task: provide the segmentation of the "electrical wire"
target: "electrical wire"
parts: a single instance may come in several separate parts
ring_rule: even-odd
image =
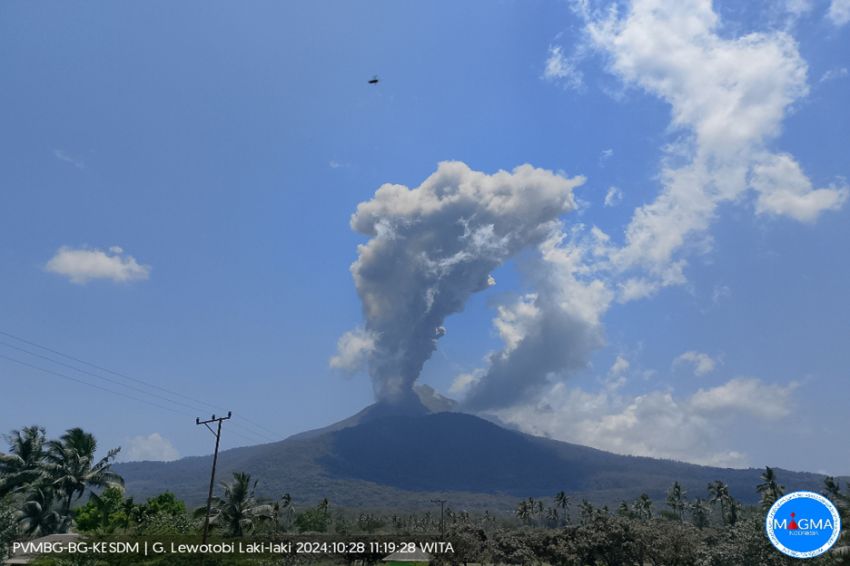
[[[130,376],[67,354],[44,345],[21,337],[0,329],[0,334],[29,345],[33,346],[78,363],[83,364],[118,377],[142,384],[152,388],[193,402],[219,411],[225,411],[223,407],[214,405],[157,385],[141,379]],[[282,435],[240,414],[239,418],[265,434],[262,435],[273,440],[282,440]],[[67,365],[49,358],[44,358],[61,365]],[[95,375],[78,368],[72,368],[78,371]],[[173,400],[167,400],[173,403],[187,405]],[[20,348],[3,343],[20,351]],[[39,357],[44,357],[37,354],[26,352]],[[153,397],[157,395],[145,392]],[[111,381],[101,376],[95,376],[104,379]],[[267,433],[274,436],[268,437]],[[191,408],[198,410],[195,406]],[[127,387],[131,386],[120,384]]]

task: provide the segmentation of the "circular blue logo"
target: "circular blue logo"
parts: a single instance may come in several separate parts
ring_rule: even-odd
[[[786,555],[797,558],[812,558],[827,552],[839,538],[841,527],[840,517],[836,508],[828,499],[816,493],[807,491],[797,491],[784,496],[775,502],[768,512],[765,523],[767,535],[774,547]]]

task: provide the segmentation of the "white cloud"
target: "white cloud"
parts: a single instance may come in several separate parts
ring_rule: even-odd
[[[549,55],[546,61],[543,74],[543,78],[550,81],[559,83],[570,89],[578,90],[583,87],[583,78],[582,74],[576,67],[574,62],[569,59],[564,55],[560,46],[550,46],[549,51]]]
[[[337,354],[331,358],[329,363],[332,368],[341,370],[348,373],[354,373],[365,368],[369,356],[375,347],[375,334],[368,331],[363,328],[357,328],[343,334],[339,339],[337,345]]]
[[[609,372],[612,376],[619,376],[625,373],[629,369],[630,365],[629,361],[621,355],[618,355],[615,360],[610,369]]]
[[[713,358],[707,354],[695,351],[687,351],[677,357],[673,362],[673,367],[681,366],[686,364],[692,367],[693,371],[696,376],[703,376],[713,371],[717,364]]]
[[[136,436],[129,439],[126,450],[121,451],[124,461],[171,461],[176,460],[180,457],[178,451],[169,440],[163,437],[158,433],[154,432],[146,436]]]
[[[791,395],[795,385],[780,386],[767,384],[757,379],[734,379],[718,387],[699,391],[690,397],[677,398],[671,392],[658,390],[631,397],[623,397],[610,388],[593,394],[580,388],[571,388],[563,383],[555,383],[537,402],[518,405],[492,412],[496,416],[526,432],[624,454],[673,459],[707,465],[743,467],[749,464],[746,455],[730,447],[729,435],[736,427],[748,423],[770,423],[790,413]]]
[[[835,26],[842,26],[850,22],[850,0],[832,0],[828,13],[828,17]]]
[[[601,166],[605,164],[609,160],[613,157],[614,151],[611,147],[603,150],[600,154],[599,159],[599,165]]]
[[[107,279],[117,282],[127,282],[148,279],[152,267],[139,264],[134,257],[125,254],[121,247],[113,246],[106,251],[95,249],[80,248],[76,249],[63,245],[45,265],[45,270],[68,277],[73,283],[84,284],[93,279]]]
[[[821,77],[818,82],[823,83],[847,77],[849,73],[847,67],[840,67],[838,68],[833,68],[826,71]]]
[[[623,194],[621,190],[615,186],[611,186],[608,190],[604,199],[604,207],[611,207],[615,206],[621,202],[623,198]]]
[[[706,390],[701,389],[691,397],[690,405],[694,410],[703,414],[738,412],[746,414],[766,420],[775,420],[780,419],[790,414],[790,405],[791,395],[798,385],[792,383],[784,387],[766,384],[755,378],[736,378],[721,386]]]
[[[792,157],[786,154],[767,156],[753,167],[751,184],[759,193],[756,205],[757,212],[789,216],[801,222],[813,222],[822,211],[839,209],[847,199],[847,188],[832,188],[813,189],[811,182],[802,172],[800,167]]]
[[[756,33],[734,38],[719,35],[720,22],[710,0],[632,0],[624,16],[615,11],[589,16],[587,27],[590,43],[609,57],[609,69],[626,84],[637,86],[671,104],[673,129],[682,135],[668,146],[660,174],[662,188],[655,200],[637,209],[625,233],[625,246],[609,248],[607,268],[615,275],[641,271],[620,285],[622,301],[649,296],[658,288],[684,283],[682,250],[688,246],[706,249],[710,242],[707,233],[721,202],[745,202],[748,189],[756,194],[756,213],[787,216],[802,221],[814,221],[822,212],[839,208],[847,198],[847,187],[815,188],[791,155],[773,153],[767,146],[776,139],[788,107],[808,93],[806,78],[807,68],[792,37],[784,32]]]

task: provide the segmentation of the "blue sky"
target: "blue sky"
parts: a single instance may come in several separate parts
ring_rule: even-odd
[[[645,0],[622,4],[614,16],[605,2],[348,3],[3,3],[0,27],[2,133],[0,137],[0,314],[0,330],[248,417],[225,428],[224,448],[270,440],[347,417],[374,400],[367,373],[344,374],[328,366],[340,336],[364,323],[350,268],[366,238],[349,227],[350,215],[385,182],[417,188],[447,159],[488,175],[524,164],[587,181],[572,192],[577,208],[562,216],[560,254],[584,252],[586,270],[570,272],[584,290],[596,280],[609,294],[593,305],[603,342],[583,353],[586,365],[546,375],[545,386],[491,412],[525,430],[611,450],[735,466],[764,465],[848,474],[850,458],[836,443],[846,432],[850,267],[845,259],[850,223],[846,194],[850,148],[850,29],[838,0],[753,3]],[[176,413],[87,387],[0,357],[3,386],[0,431],[39,422],[54,435],[73,425],[93,430],[104,446],[120,446],[135,456],[169,458],[210,452],[210,435],[193,424],[200,411],[171,404]],[[494,270],[496,285],[471,296],[462,312],[447,316],[446,332],[419,379],[447,395],[464,396],[457,376],[487,374],[488,354],[504,347],[492,319],[536,287],[525,261],[536,253],[533,245]],[[636,217],[671,190],[664,173],[696,171],[687,185],[714,199],[667,255],[656,253],[684,221],[667,209],[659,211],[647,245],[638,245]],[[659,32],[678,17],[696,23],[675,38],[704,57],[668,61],[659,45],[638,43],[642,31]],[[0,354],[116,390],[120,387],[9,347],[34,348],[0,334]],[[713,89],[742,102],[737,114],[711,95]],[[745,70],[723,83],[727,55]],[[601,232],[609,238],[600,254],[587,254]],[[746,170],[743,185],[725,181]],[[798,187],[791,199],[782,183]]]

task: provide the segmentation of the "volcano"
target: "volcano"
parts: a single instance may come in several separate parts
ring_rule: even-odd
[[[430,499],[440,496],[460,508],[511,511],[520,497],[550,497],[563,489],[576,500],[584,498],[599,504],[614,505],[622,500],[633,500],[644,492],[656,500],[663,500],[670,485],[677,480],[693,497],[706,493],[706,484],[717,479],[727,483],[733,496],[745,503],[757,502],[761,469],[727,469],[642,457],[626,456],[518,432],[473,415],[453,411],[452,402],[422,387],[417,394],[401,403],[376,403],[351,417],[324,428],[301,433],[278,442],[226,450],[219,454],[217,478],[224,481],[237,471],[247,472],[259,480],[258,495],[274,499],[289,492],[296,502],[311,503],[326,497],[338,506],[378,509],[417,509],[431,506]],[[114,470],[124,477],[128,495],[143,498],[169,490],[192,505],[204,502],[212,457],[187,457],[173,462],[133,462],[114,465]],[[821,491],[824,476],[811,473],[776,470],[787,491],[802,489]]]

